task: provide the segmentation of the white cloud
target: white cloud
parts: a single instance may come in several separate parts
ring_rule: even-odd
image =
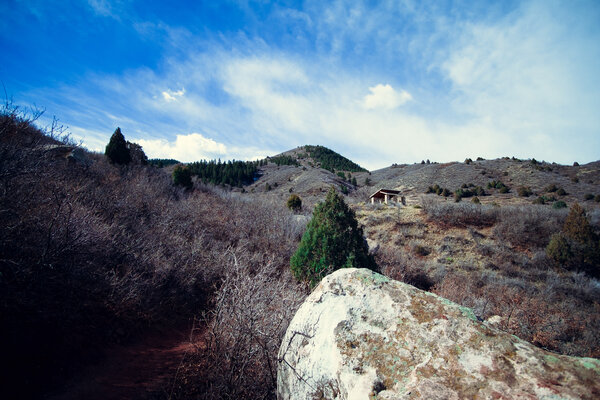
[[[312,26],[312,21],[310,17],[307,13],[297,10],[290,8],[283,8],[276,10],[276,16],[282,19],[285,24],[288,25],[291,23],[298,21],[308,26]]]
[[[409,92],[402,90],[399,92],[395,91],[393,87],[388,84],[383,85],[379,84],[369,88],[371,94],[364,97],[364,107],[367,109],[379,109],[390,110],[398,107],[413,99]]]
[[[99,152],[104,152],[107,144],[108,140],[101,139],[107,134],[105,132],[101,132],[96,130],[86,129],[81,127],[75,126],[69,126],[67,131],[71,132],[71,137],[77,142],[81,142],[83,146],[92,151]]]
[[[105,17],[110,17],[118,19],[112,4],[110,0],[88,0],[87,3],[91,7],[95,14]]]
[[[227,148],[224,144],[217,142],[198,133],[193,133],[186,135],[176,135],[175,141],[171,142],[165,139],[138,139],[133,141],[141,145],[149,158],[170,158],[185,162],[197,161],[203,159],[212,159],[221,157],[227,154]]]
[[[226,66],[221,77],[224,89],[231,97],[248,111],[251,125],[246,127],[260,132],[261,136],[268,135],[276,136],[281,141],[281,135],[287,132],[302,136],[318,127],[315,123],[319,117],[319,104],[323,101],[320,85],[325,82],[314,81],[314,77],[308,76],[307,71],[301,63],[289,60],[284,57],[265,56],[261,58],[257,57],[243,58],[228,57],[223,60]]]
[[[487,158],[505,156],[534,157],[558,162],[587,161],[597,158],[600,87],[597,76],[600,57],[598,30],[582,12],[570,14],[563,11],[571,5],[553,5],[546,10],[545,3],[526,3],[500,19],[487,18],[472,22],[446,20],[438,26],[427,25],[426,33],[404,40],[404,32],[395,32],[396,21],[382,25],[379,15],[395,20],[394,9],[385,9],[375,13],[356,7],[347,10],[339,0],[332,16],[308,13],[309,22],[316,27],[315,47],[328,46],[338,40],[341,54],[353,51],[349,60],[315,54],[297,54],[275,50],[261,39],[221,38],[226,44],[204,43],[202,49],[179,43],[185,56],[166,57],[159,71],[131,70],[121,76],[101,77],[89,83],[97,91],[74,87],[49,91],[49,97],[58,93],[69,102],[54,114],[97,137],[98,148],[107,141],[115,127],[119,125],[128,139],[140,143],[150,157],[175,158],[185,162],[216,157],[246,159],[272,154],[305,144],[322,144],[362,163],[366,168],[379,168],[393,163],[425,160],[448,161],[480,156]],[[381,65],[374,66],[369,61],[355,67],[347,61],[356,61],[375,52]],[[410,60],[400,64],[397,49],[406,42],[402,55]],[[50,107],[51,102],[34,93],[31,98]],[[204,132],[174,136],[164,132]],[[363,40],[355,43],[354,38],[368,31]],[[164,90],[176,84],[181,90]],[[85,103],[85,109],[72,106]],[[336,24],[347,26],[339,31]]]
[[[169,90],[165,91],[162,92],[162,95],[165,101],[169,102],[176,101],[178,97],[182,97],[185,93],[185,88],[180,89],[182,90],[177,91],[173,91]]]
[[[472,23],[465,26],[461,34],[451,47],[447,58],[442,64],[442,68],[450,79],[455,93],[454,108],[457,112],[488,123],[498,131],[510,136],[518,135],[526,140],[541,135],[553,139],[540,146],[552,146],[560,150],[574,146],[565,131],[592,134],[600,122],[597,110],[600,93],[596,72],[600,69],[600,49],[597,44],[598,35],[590,35],[596,22],[592,17],[580,15],[575,18],[556,3],[534,2],[525,3],[514,12],[494,23]]]

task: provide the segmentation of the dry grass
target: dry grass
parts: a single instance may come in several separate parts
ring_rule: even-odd
[[[367,237],[377,244],[376,258],[384,274],[426,290],[430,290],[457,303],[473,308],[476,315],[484,320],[496,315],[501,317],[500,328],[544,348],[564,354],[596,357],[600,356],[600,307],[598,301],[600,293],[600,282],[584,274],[559,270],[547,259],[544,250],[551,234],[560,229],[566,212],[533,205],[521,206],[481,206],[465,203],[438,202],[435,196],[425,196],[422,208],[375,205],[356,205],[359,222],[364,225]],[[596,220],[593,210],[591,220]]]

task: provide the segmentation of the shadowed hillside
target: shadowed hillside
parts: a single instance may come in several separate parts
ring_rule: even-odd
[[[76,398],[68,391],[74,378],[79,388],[89,386],[82,380],[95,378],[86,368],[102,362],[106,349],[122,344],[122,355],[111,353],[109,359],[154,369],[165,376],[144,376],[145,388],[139,387],[136,398],[161,397],[168,392],[197,393],[191,397],[214,398],[259,398],[275,396],[274,364],[281,337],[304,292],[292,279],[287,263],[305,226],[283,204],[255,203],[214,187],[198,185],[193,191],[176,187],[163,169],[132,163],[125,165],[111,164],[104,155],[88,152],[51,133],[38,130],[28,114],[6,104],[0,116],[0,214],[0,309],[2,377],[1,398],[41,398],[53,393],[62,398]],[[173,332],[194,338],[193,351],[169,363],[174,369],[149,365],[162,359],[151,357],[150,350],[163,346],[160,332]],[[129,398],[137,379],[134,371],[125,376],[96,370],[97,374],[119,380],[93,383],[95,398]],[[182,364],[203,365],[192,381],[180,381]],[[243,360],[235,360],[232,354],[245,353]],[[128,357],[143,357],[137,360],[124,360]]]
[[[7,104],[0,118],[0,211],[3,222],[0,226],[0,313],[3,371],[2,396],[9,398],[43,397],[72,398],[78,393],[93,393],[100,398],[171,398],[275,398],[277,353],[287,326],[309,289],[292,278],[289,267],[314,205],[323,199],[333,185],[356,213],[381,271],[388,276],[432,292],[473,309],[476,316],[538,346],[563,354],[597,357],[600,353],[600,286],[592,252],[600,228],[598,163],[570,166],[507,159],[474,161],[467,163],[401,165],[369,172],[334,152],[318,146],[301,147],[261,161],[249,163],[197,163],[195,169],[165,159],[146,165],[141,147],[125,141],[130,161],[122,165],[79,147],[58,131],[38,130],[31,116]],[[382,187],[400,190],[408,205],[367,205],[369,194]],[[149,374],[129,374],[108,366],[112,359],[128,365],[148,365]],[[301,196],[302,208],[288,209],[285,202],[292,193]],[[182,187],[173,183],[174,172],[187,173],[190,181]],[[576,202],[583,204],[580,214],[570,217]],[[162,349],[160,357],[150,357],[151,349]],[[189,332],[189,344],[179,342]],[[561,235],[551,248],[554,233]],[[466,194],[482,187],[477,196]],[[135,381],[144,381],[138,392]],[[178,360],[166,360],[170,353]]]

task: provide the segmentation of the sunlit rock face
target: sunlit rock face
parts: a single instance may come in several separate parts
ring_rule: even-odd
[[[585,358],[577,358],[552,354],[477,320],[470,310],[432,294],[364,269],[341,269],[326,277],[307,299],[295,315],[283,339],[279,353],[278,380],[278,399],[285,399],[511,399],[600,399],[600,360]]]

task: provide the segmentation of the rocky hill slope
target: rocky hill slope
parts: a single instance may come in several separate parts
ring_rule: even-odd
[[[341,269],[326,277],[300,307],[288,328],[279,350],[278,384],[278,399],[326,398],[331,399],[445,399],[482,398],[538,398],[591,399],[600,397],[600,364],[599,360],[561,356],[539,349],[524,341],[477,320],[471,310],[457,305],[439,297],[364,269]]]
[[[402,190],[406,195],[413,195],[425,193],[428,187],[436,184],[453,192],[464,184],[482,187],[486,190],[490,181],[501,181],[511,189],[505,196],[500,196],[501,199],[519,199],[518,188],[523,187],[529,188],[532,192],[529,196],[540,195],[550,193],[546,189],[553,185],[557,188],[563,188],[566,193],[563,198],[567,201],[585,201],[585,194],[598,194],[600,182],[600,162],[595,162],[583,165],[569,166],[526,160],[510,159],[506,157],[500,159],[465,162],[401,165],[396,165],[372,172],[370,179],[374,186],[383,187]],[[521,199],[524,204],[527,198]],[[498,195],[502,193],[491,192]],[[530,197],[529,202],[535,197]]]
[[[477,317],[485,320],[499,315],[498,325],[501,329],[541,347],[561,354],[600,357],[600,336],[594,333],[600,331],[600,284],[596,276],[576,267],[565,267],[548,256],[546,249],[554,233],[561,232],[567,215],[575,203],[580,203],[586,210],[591,229],[600,235],[600,169],[600,162],[569,166],[543,162],[505,158],[493,160],[471,160],[442,164],[432,163],[397,165],[371,172],[330,171],[320,168],[309,158],[297,157],[304,151],[300,148],[282,154],[298,160],[299,165],[277,165],[270,163],[261,167],[263,174],[250,188],[250,198],[284,204],[291,192],[299,194],[303,202],[305,218],[309,217],[315,203],[322,200],[330,186],[347,188],[346,200],[354,210],[384,275],[432,292],[474,310]],[[369,195],[379,188],[399,189],[407,204],[368,204]],[[455,190],[474,191],[479,187],[484,193],[464,197],[457,204],[454,197]],[[436,187],[447,189],[447,196],[435,193],[425,193]]]
[[[457,189],[482,187],[485,193],[478,198],[482,204],[531,204],[534,200],[550,206],[557,201],[564,201],[567,205],[576,202],[582,202],[593,208],[600,208],[600,161],[580,165],[576,163],[570,166],[534,160],[523,160],[507,157],[490,160],[479,159],[445,163],[426,162],[415,164],[399,164],[373,171],[367,171],[341,155],[321,146],[302,146],[266,159],[264,165],[259,166],[257,180],[243,189],[255,197],[264,197],[277,201],[285,201],[291,193],[299,194],[309,210],[319,201],[332,185],[345,193],[349,201],[355,203],[368,201],[369,195],[381,188],[400,190],[409,204],[419,204],[421,196],[436,185],[446,190],[451,199]],[[324,163],[308,150],[312,148],[324,149],[333,156],[334,162]],[[506,190],[501,190],[501,185],[506,186]]]

